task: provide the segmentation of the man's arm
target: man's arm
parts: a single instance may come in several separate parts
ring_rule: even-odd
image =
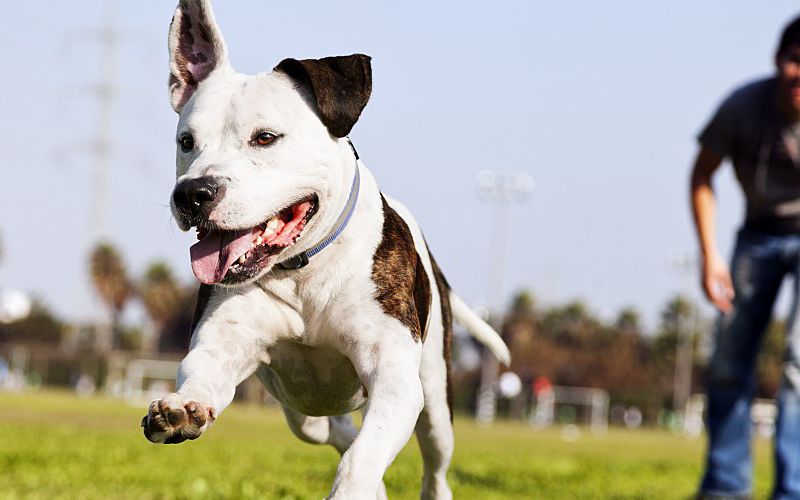
[[[697,232],[702,259],[702,283],[705,294],[715,307],[724,313],[731,312],[734,293],[730,272],[716,245],[715,229],[716,202],[711,181],[712,176],[722,162],[723,157],[707,148],[701,146],[692,171],[690,193],[695,226]]]

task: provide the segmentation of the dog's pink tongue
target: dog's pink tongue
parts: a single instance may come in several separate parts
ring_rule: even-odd
[[[252,229],[232,232],[213,231],[197,243],[190,247],[190,253],[193,272],[199,281],[205,284],[214,284],[222,280],[231,264],[252,248]]]

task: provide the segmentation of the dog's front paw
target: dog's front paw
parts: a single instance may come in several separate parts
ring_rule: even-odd
[[[212,408],[193,401],[187,401],[178,394],[170,394],[163,399],[152,402],[147,415],[142,420],[141,425],[148,440],[155,443],[174,444],[197,438],[212,424],[216,417],[216,411]]]

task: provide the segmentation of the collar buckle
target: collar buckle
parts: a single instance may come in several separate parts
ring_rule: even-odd
[[[306,266],[309,262],[306,252],[302,252],[298,254],[277,264],[277,268],[278,267],[284,270],[295,270],[300,269]]]

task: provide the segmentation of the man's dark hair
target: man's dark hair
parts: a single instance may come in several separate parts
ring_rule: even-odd
[[[800,44],[800,16],[798,16],[789,24],[785,28],[782,34],[777,52],[779,55],[788,50],[791,45]]]

